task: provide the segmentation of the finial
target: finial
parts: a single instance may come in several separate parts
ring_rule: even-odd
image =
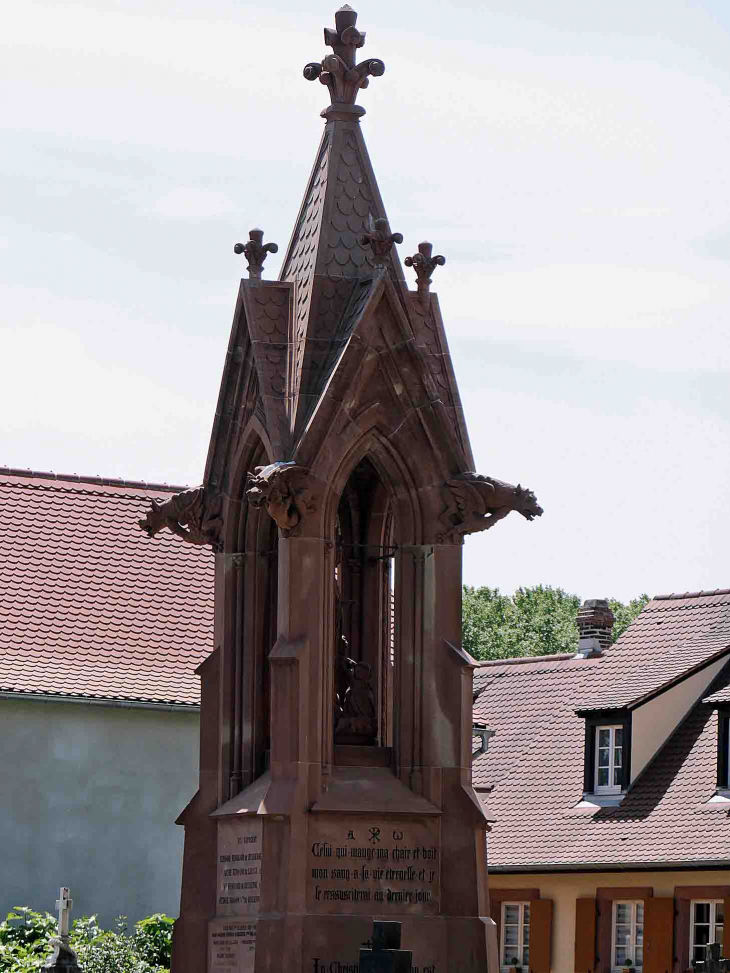
[[[278,253],[278,245],[274,243],[262,244],[264,233],[261,229],[255,228],[249,231],[249,242],[245,244],[237,243],[234,247],[234,253],[239,254],[243,253],[247,259],[247,268],[251,279],[260,279],[262,275],[263,264],[268,253]]]
[[[360,237],[360,243],[364,246],[368,246],[372,249],[374,263],[379,266],[383,265],[391,250],[394,243],[403,243],[403,235],[399,233],[391,233],[389,222],[385,217],[373,221],[372,215],[369,215],[368,231]]]
[[[366,35],[356,28],[357,12],[346,4],[335,12],[335,29],[324,28],[324,45],[331,47],[335,53],[325,56],[321,63],[311,62],[306,65],[303,72],[306,79],[312,81],[319,79],[321,83],[328,86],[332,105],[354,105],[359,88],[366,88],[369,83],[369,76],[383,76],[385,69],[384,63],[378,59],[369,59],[355,64],[355,51],[364,46]]]
[[[417,281],[417,290],[424,308],[428,308],[429,300],[429,291],[431,283],[431,277],[437,266],[443,266],[446,262],[444,256],[440,255],[432,256],[432,243],[424,241],[418,244],[418,252],[412,256],[406,257],[404,262],[407,267],[413,267],[416,273]]]

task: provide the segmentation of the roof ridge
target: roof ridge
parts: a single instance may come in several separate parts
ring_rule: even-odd
[[[557,653],[551,654],[531,656],[511,657],[501,659],[483,660],[477,660],[478,667],[488,667],[502,665],[515,665],[525,663],[524,664],[547,661],[565,661],[575,659],[575,653]]]
[[[704,597],[718,595],[730,594],[730,588],[720,588],[712,590],[701,590],[692,592],[676,593],[671,593],[653,596],[652,601],[675,600]]]
[[[188,485],[179,485],[161,484],[144,481],[95,476],[86,476],[75,474],[58,474],[51,471],[40,471],[2,466],[0,466],[0,476],[13,476],[38,479],[44,479],[80,483],[86,483],[94,485],[129,487],[175,493],[189,489]]]

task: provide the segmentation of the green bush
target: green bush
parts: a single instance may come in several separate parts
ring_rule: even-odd
[[[173,919],[163,914],[155,914],[137,923],[133,935],[128,935],[125,917],[120,917],[115,930],[104,930],[99,926],[96,916],[82,917],[74,921],[70,933],[70,945],[75,950],[84,973],[163,973],[170,968]],[[16,907],[0,925],[0,973],[38,973],[52,953],[52,939],[57,935],[57,919],[48,913],[39,913],[25,907]]]

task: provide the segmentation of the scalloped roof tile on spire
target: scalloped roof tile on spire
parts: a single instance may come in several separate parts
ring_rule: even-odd
[[[305,78],[322,81],[330,90],[332,104],[321,113],[327,122],[279,278],[296,284],[292,341],[296,347],[292,391],[295,401],[293,423],[295,434],[301,431],[329,374],[323,363],[333,361],[344,340],[343,318],[357,283],[374,277],[378,271],[370,249],[360,241],[375,220],[387,218],[359,123],[364,110],[353,103],[360,87],[366,86],[369,75],[383,74],[384,65],[376,59],[367,59],[353,68],[361,74],[359,85],[339,79],[351,77],[346,70],[354,60],[354,50],[362,46],[365,35],[353,27],[358,15],[347,5],[336,12],[337,31],[325,30],[325,42],[337,52],[305,67]],[[401,283],[405,278],[395,249],[386,262],[387,273]]]
[[[135,521],[144,515],[152,498],[163,500],[183,488],[99,478],[70,477],[0,468],[0,692],[112,699],[198,706],[200,682],[194,670],[213,650],[213,557],[208,549],[181,543],[165,532],[151,545]]]

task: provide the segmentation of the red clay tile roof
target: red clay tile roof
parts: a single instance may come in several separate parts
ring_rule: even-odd
[[[0,468],[0,691],[198,705],[199,681],[194,668],[213,650],[213,557],[209,550],[186,544],[165,531],[150,540],[137,525],[153,498],[165,499],[182,488],[119,480],[56,475]]]
[[[574,711],[587,700],[618,705],[643,695],[680,673],[683,650],[685,671],[730,644],[730,599],[726,592],[654,599],[619,641],[600,658],[576,660],[562,656],[525,661],[483,664],[475,672],[475,689],[484,689],[475,704],[474,719],[497,731],[485,755],[474,759],[474,784],[482,794],[488,818],[495,820],[488,841],[488,867],[498,871],[659,865],[677,862],[730,864],[730,818],[727,804],[707,803],[716,790],[717,712],[713,705],[699,702],[631,787],[619,807],[579,808],[584,784],[584,720]],[[711,697],[730,692],[730,661],[706,693]]]
[[[730,590],[661,596],[650,602],[597,669],[602,674],[586,685],[585,690],[575,697],[575,710],[604,709],[637,706],[649,696],[666,687],[689,670],[703,665],[713,658],[726,652],[730,646]]]
[[[703,702],[716,705],[730,703],[730,684],[714,692],[703,699]]]

